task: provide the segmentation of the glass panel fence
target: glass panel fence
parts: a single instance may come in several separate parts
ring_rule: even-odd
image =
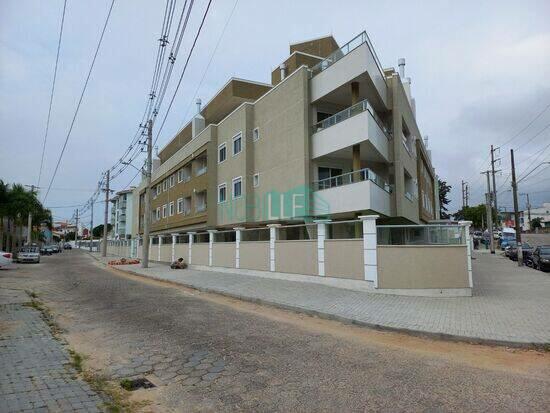
[[[466,245],[466,238],[464,232],[464,227],[460,226],[432,225],[422,226],[412,225],[410,226],[377,226],[377,241],[378,245]]]

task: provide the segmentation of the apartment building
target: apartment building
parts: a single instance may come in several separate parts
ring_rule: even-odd
[[[232,78],[204,107],[198,100],[196,116],[159,152],[152,178],[152,235],[240,227],[251,227],[274,223],[303,223],[318,219],[345,220],[368,214],[378,214],[380,224],[419,224],[438,219],[437,180],[429,151],[417,125],[414,100],[411,95],[411,80],[404,75],[405,60],[400,58],[398,70],[381,66],[368,35],[364,32],[340,47],[332,35],[291,45],[289,56],[271,72],[271,84]],[[143,182],[134,192],[137,201],[134,234],[143,233],[144,186]]]
[[[130,189],[117,192],[114,197],[110,200],[111,204],[111,226],[112,224],[111,237],[114,239],[128,239],[132,238],[133,204],[133,187]]]

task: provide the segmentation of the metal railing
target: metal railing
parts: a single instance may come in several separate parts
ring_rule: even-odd
[[[372,55],[384,82],[386,81],[382,65],[366,32],[365,30],[347,43],[311,68],[312,76],[313,76],[327,69],[332,65],[363,44],[366,43]]]
[[[360,170],[350,172],[340,175],[328,178],[313,182],[313,190],[317,191],[331,188],[350,184],[363,181],[370,180],[386,192],[391,193],[392,189],[389,183],[369,169],[365,168]]]
[[[380,118],[366,99],[361,101],[317,123],[312,126],[312,134],[335,125],[363,112],[368,111],[369,113],[380,128],[385,134],[388,139],[392,136]]]

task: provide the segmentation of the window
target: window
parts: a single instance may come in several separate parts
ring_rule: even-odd
[[[196,159],[196,176],[199,176],[207,172],[207,158],[204,154]]]
[[[259,140],[260,136],[259,128],[257,127],[253,129],[253,141],[255,141]]]
[[[183,198],[178,198],[177,201],[177,213],[179,214],[183,213]]]
[[[258,187],[260,183],[260,175],[259,173],[255,173],[253,177],[253,187]]]
[[[156,210],[156,220],[159,221],[161,217],[161,212],[160,207],[157,207]]]
[[[226,184],[224,183],[219,185],[218,186],[218,203],[222,203],[226,201]]]
[[[178,171],[178,183],[181,182],[186,182],[190,180],[191,175],[190,168],[189,166],[186,166],[184,167]]]
[[[197,192],[195,196],[195,208],[197,212],[201,212],[206,211],[207,207],[207,192],[205,191],[200,191],[202,192]]]
[[[183,213],[186,215],[190,213],[191,213],[191,196],[184,198],[183,203]]]
[[[169,203],[169,216],[173,216],[174,214],[174,201],[173,201]]]
[[[242,177],[237,177],[232,180],[232,193],[233,199],[241,198],[242,194]]]
[[[166,218],[167,214],[167,206],[165,203],[162,207],[162,218]]]
[[[178,183],[181,183],[183,180],[183,169],[179,169],[181,170],[178,170],[177,174],[178,178]]]
[[[227,151],[226,147],[226,143],[222,143],[218,148],[218,163],[221,163],[225,161],[226,159]]]
[[[233,157],[242,151],[242,132],[240,132],[232,138],[233,146]]]
[[[175,176],[173,173],[169,178],[169,184],[170,188],[173,187],[174,187],[175,183]]]
[[[162,184],[163,186],[163,191],[166,191],[167,189],[167,180],[165,179]]]
[[[156,194],[157,196],[161,194],[162,190],[162,188],[161,184],[158,184],[156,188]]]

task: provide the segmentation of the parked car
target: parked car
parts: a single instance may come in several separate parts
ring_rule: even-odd
[[[504,252],[506,257],[509,257],[510,249],[516,247],[517,243],[516,241],[508,241],[505,247],[504,248]]]
[[[12,266],[13,261],[13,257],[11,253],[3,251],[0,251],[0,269],[8,268]]]
[[[17,256],[17,262],[22,263],[28,262],[33,263],[40,263],[40,249],[35,246],[26,246],[19,249]]]
[[[550,271],[550,245],[543,245],[541,246],[537,246],[533,252],[531,257],[532,261],[532,265],[534,269],[539,269],[543,271]]]
[[[40,254],[43,255],[51,255],[53,252],[53,250],[51,246],[49,245],[43,245],[40,249]]]
[[[63,248],[67,250],[68,248],[69,250],[72,249],[72,245],[71,244],[67,242],[67,244],[66,242],[63,246]]]
[[[508,256],[511,260],[516,261],[518,260],[518,251],[517,244],[508,248]],[[523,262],[525,262],[525,259],[526,255],[530,255],[532,253],[533,249],[528,243],[522,243],[521,246],[522,246]]]
[[[50,245],[50,247],[53,253],[59,253],[61,251],[59,245],[55,244],[51,244],[53,245]]]

